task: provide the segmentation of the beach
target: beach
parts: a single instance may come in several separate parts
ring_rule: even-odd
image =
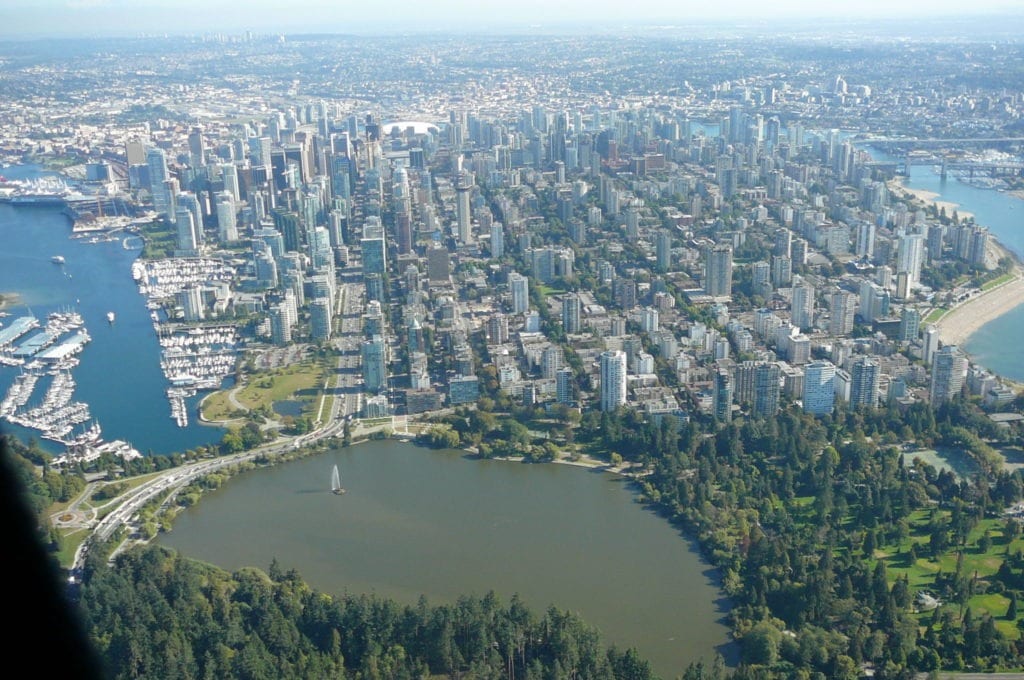
[[[8,307],[17,305],[20,301],[20,297],[18,293],[9,292],[5,293],[0,293],[0,311]]]
[[[926,204],[934,205],[937,211],[942,211],[944,208],[947,215],[951,218],[955,211],[959,219],[973,219],[975,215],[966,211],[960,210],[959,204],[947,201],[936,200],[940,194],[930,191],[919,189],[915,189],[905,186],[900,178],[894,178],[888,182],[887,186],[890,192],[903,194],[914,198]]]
[[[953,308],[936,323],[942,343],[946,345],[962,345],[974,333],[986,324],[1007,313],[1024,303],[1024,267],[1015,260],[1012,279],[1002,284],[970,298]]]
[[[1014,261],[1013,278],[1000,285],[973,296],[954,307],[936,322],[941,342],[945,345],[963,345],[971,335],[990,322],[1009,312],[1024,302],[1024,267],[1014,254],[993,239],[990,243],[989,261],[992,266],[1002,257],[1008,257]],[[936,200],[939,194],[931,191],[906,187],[898,177],[887,184],[891,192],[904,194],[924,203],[936,206],[939,210],[944,209],[951,218],[955,210],[960,219],[973,219],[973,213],[959,210],[959,205],[953,202]]]

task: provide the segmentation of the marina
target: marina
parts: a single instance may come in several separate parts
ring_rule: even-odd
[[[236,329],[230,326],[209,326],[168,330],[166,325],[155,322],[161,348],[161,366],[170,385],[166,391],[171,409],[171,416],[181,428],[188,426],[188,413],[185,403],[186,399],[196,395],[198,391],[219,389],[224,379],[234,372],[238,357],[237,349],[239,341]]]
[[[32,316],[23,316],[17,318],[4,328],[0,329],[0,353],[30,331],[39,326],[39,320]]]
[[[132,266],[132,275],[139,287],[139,292],[151,300],[172,298],[186,288],[190,286],[232,281],[235,277],[235,270],[229,263],[213,258],[174,258],[160,260],[136,261]]]
[[[19,317],[6,330],[3,360],[4,365],[21,366],[21,371],[14,380],[0,404],[0,416],[9,422],[38,432],[41,437],[66,447],[65,461],[77,460],[76,455],[98,455],[96,448],[104,445],[99,424],[94,420],[88,404],[74,399],[76,383],[71,371],[78,363],[77,355],[91,340],[81,315],[72,311],[59,311],[49,314],[44,330],[24,341],[11,351],[10,345],[40,325],[34,316]],[[127,455],[139,453],[123,442],[123,446],[112,449]],[[33,404],[33,397],[41,386],[45,386],[41,400]]]
[[[70,370],[78,364],[75,355],[91,340],[81,315],[70,310],[50,313],[44,330],[26,340],[5,356],[7,365],[22,365],[22,371],[14,381],[0,405],[0,416],[11,422],[39,432],[44,438],[66,445],[73,440],[75,428],[93,418],[87,404],[73,400],[75,381]],[[49,378],[49,383],[39,405],[28,407],[38,384],[43,378]],[[33,317],[19,317],[17,329],[39,327],[38,320]]]
[[[39,373],[37,385],[19,415],[40,404],[51,379],[50,371],[69,365],[76,384],[73,401],[88,404],[92,420],[76,425],[65,439],[73,442],[95,423],[102,428],[103,440],[127,442],[144,454],[164,455],[214,443],[223,435],[220,428],[198,423],[193,416],[185,428],[170,417],[166,391],[169,383],[160,366],[161,350],[147,303],[131,275],[139,254],[140,239],[131,224],[114,239],[104,229],[122,225],[124,210],[118,207],[116,220],[109,197],[103,197],[102,216],[95,220],[77,219],[60,207],[25,207],[0,201],[0,230],[7,241],[0,251],[0,290],[14,295],[0,315],[0,403],[22,372]],[[71,310],[83,316],[83,328],[64,332],[51,345],[29,358],[14,358],[10,353],[37,328],[47,323],[47,314]],[[34,436],[43,450],[56,457],[69,452],[75,456],[96,455],[82,445],[73,448],[42,437],[39,430],[18,425],[4,418],[0,428],[24,440]],[[12,181],[49,173],[38,166],[18,165],[2,172]],[[187,411],[194,414],[199,395],[184,398]],[[55,254],[66,258],[63,265],[51,263]],[[115,324],[107,323],[106,312],[115,312]],[[94,215],[99,213],[94,197],[90,209]],[[88,328],[88,337],[76,335]]]
[[[219,389],[224,379],[234,372],[238,357],[239,335],[233,326],[220,324],[195,326],[161,321],[159,310],[167,305],[176,303],[177,296],[189,287],[225,284],[234,279],[235,271],[227,262],[213,258],[177,258],[164,260],[136,261],[132,266],[132,275],[142,295],[146,297],[151,318],[159,340],[161,368],[169,385],[165,391],[170,407],[170,416],[181,429],[189,425],[189,415],[186,401],[200,391]]]

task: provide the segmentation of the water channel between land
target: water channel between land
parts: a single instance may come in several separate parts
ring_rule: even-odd
[[[635,646],[663,679],[679,676],[688,663],[703,659],[710,662],[717,650],[731,662],[735,653],[724,621],[728,605],[717,584],[717,574],[700,556],[697,546],[662,519],[639,504],[627,480],[607,473],[563,465],[539,465],[468,459],[463,452],[429,450],[385,439],[238,476],[177,517],[172,532],[159,537],[158,543],[231,570],[250,565],[265,569],[275,557],[284,569],[294,568],[315,588],[337,594],[373,593],[414,605],[422,593],[432,603],[453,602],[462,594],[484,595],[492,589],[505,603],[517,592],[538,615],[550,605],[576,612],[601,631],[604,641],[622,648]],[[331,469],[337,464],[347,493],[341,496],[330,493]]]

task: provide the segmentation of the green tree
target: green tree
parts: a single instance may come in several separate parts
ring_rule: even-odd
[[[778,658],[779,650],[782,634],[780,630],[768,622],[759,622],[742,638],[742,656],[745,663],[756,665],[773,665]]]

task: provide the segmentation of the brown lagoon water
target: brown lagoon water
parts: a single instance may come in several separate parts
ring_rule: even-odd
[[[599,628],[606,643],[636,647],[663,678],[674,678],[692,661],[710,661],[717,651],[732,659],[724,617],[727,605],[717,586],[714,573],[693,545],[661,518],[641,507],[626,482],[609,474],[563,465],[536,465],[467,459],[461,452],[428,450],[395,441],[378,441],[241,475],[179,516],[171,533],[160,537],[160,544],[229,569],[250,566],[266,569],[275,557],[284,569],[295,568],[315,588],[334,593],[375,593],[413,605],[422,593],[432,602],[453,602],[461,593],[482,595],[492,589],[506,602],[516,592],[539,614],[549,605],[578,612],[588,623]],[[339,496],[330,492],[331,468],[338,464],[347,494]]]

